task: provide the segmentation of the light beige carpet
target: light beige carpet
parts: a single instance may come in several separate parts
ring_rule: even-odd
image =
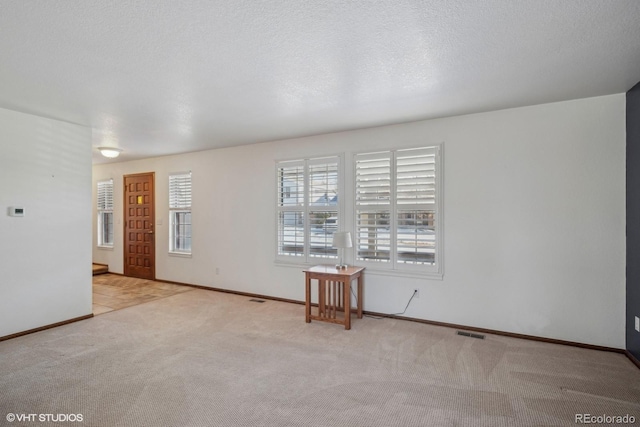
[[[98,316],[87,320],[0,343],[0,424],[44,426],[48,423],[5,422],[6,414],[82,414],[83,423],[53,423],[49,425],[116,426],[548,426],[575,425],[575,414],[632,415],[640,425],[640,371],[622,355],[490,335],[484,340],[458,336],[453,329],[391,319],[354,319],[351,330],[321,322],[304,323],[304,306],[270,301],[258,304],[244,297],[199,289]]]

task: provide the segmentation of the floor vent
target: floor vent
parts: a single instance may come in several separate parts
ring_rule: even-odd
[[[462,331],[457,331],[457,335],[458,335],[475,338],[478,339],[484,339],[485,337],[484,335],[478,334]]]
[[[266,300],[255,299],[256,298],[248,300],[251,302],[262,303],[266,302],[264,301]]]

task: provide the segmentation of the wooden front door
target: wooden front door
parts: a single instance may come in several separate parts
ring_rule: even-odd
[[[154,204],[154,173],[144,173],[124,176],[124,211],[125,222],[124,237],[124,272],[126,276],[155,280],[155,242],[154,225],[155,221]]]

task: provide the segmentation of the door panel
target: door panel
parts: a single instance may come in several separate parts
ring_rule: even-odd
[[[148,279],[155,279],[155,234],[154,225],[155,221],[154,202],[154,173],[149,173],[124,176],[124,215],[125,219],[124,242],[124,272],[126,276]]]

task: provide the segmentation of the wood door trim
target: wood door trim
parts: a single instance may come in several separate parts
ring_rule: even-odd
[[[145,172],[143,173],[127,174],[123,176],[124,178],[131,177],[143,176],[150,175],[154,177],[155,177],[155,172]]]
[[[135,277],[129,275],[127,261],[128,250],[127,249],[127,222],[128,218],[127,209],[127,203],[126,199],[127,195],[127,188],[126,184],[127,178],[150,176],[151,178],[151,190],[150,192],[152,196],[151,211],[151,220],[154,230],[153,244],[151,246],[151,260],[152,258],[151,273],[152,277],[147,280],[155,280],[156,276],[156,271],[155,267],[156,261],[155,220],[155,172],[143,172],[145,173],[124,174],[122,183],[123,187],[123,238],[123,268],[124,276],[131,277]]]

